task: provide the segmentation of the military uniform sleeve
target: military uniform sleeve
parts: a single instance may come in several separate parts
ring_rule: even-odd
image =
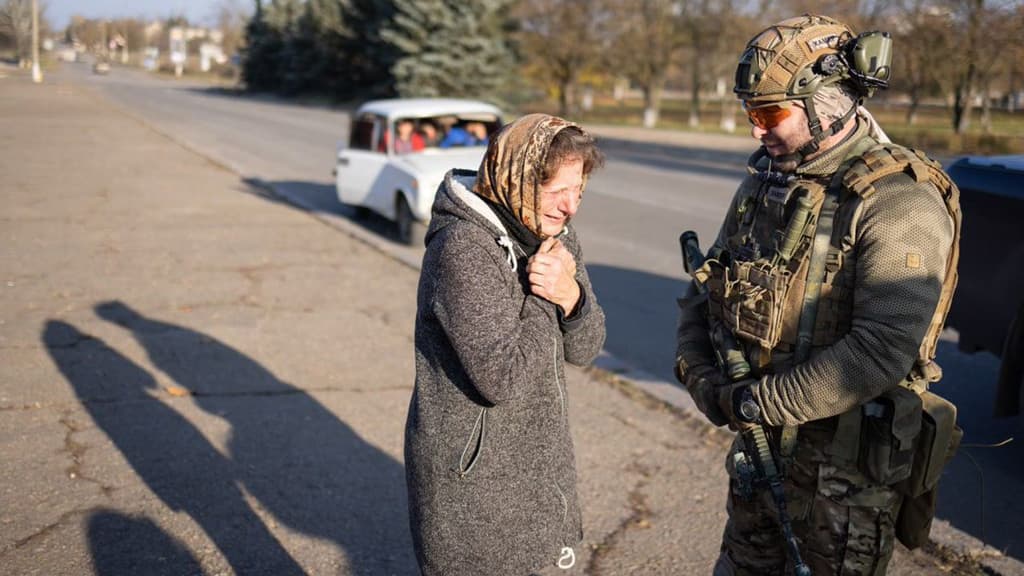
[[[855,266],[851,330],[832,345],[815,350],[809,360],[783,373],[765,376],[752,388],[767,423],[773,425],[793,425],[840,414],[891,389],[908,374],[915,360],[939,299],[953,237],[953,224],[938,190],[930,183],[918,184],[903,173],[881,179],[875,186],[876,192],[863,201],[862,213],[855,229],[854,249],[845,257],[856,259],[843,265]]]
[[[564,357],[568,363],[579,366],[588,365],[598,356],[605,342],[605,315],[595,296],[583,259],[582,252],[575,230],[571,229],[565,240],[566,246],[572,254],[577,264],[576,279],[581,291],[581,301],[572,315],[568,318],[560,319],[560,325],[563,333]]]

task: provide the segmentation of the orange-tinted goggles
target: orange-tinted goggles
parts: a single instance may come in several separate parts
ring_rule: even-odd
[[[751,107],[744,103],[744,107],[749,119],[750,123],[759,128],[766,130],[776,127],[778,125],[792,114],[792,103],[788,101],[781,102]]]

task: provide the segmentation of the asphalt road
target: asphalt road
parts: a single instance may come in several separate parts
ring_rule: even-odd
[[[577,221],[595,288],[608,316],[607,351],[637,372],[670,382],[675,319],[674,300],[682,287],[677,238],[682,229],[695,229],[706,242],[713,237],[739,178],[746,154],[733,143],[727,150],[691,145],[675,146],[639,144],[622,138],[604,138],[601,143],[609,158],[605,169],[594,177]],[[64,71],[72,81],[90,84],[142,121],[254,182],[269,184],[329,219],[346,219],[348,215],[336,201],[330,172],[337,143],[347,136],[348,116],[344,111],[294,105],[270,99],[238,98],[198,85],[151,77],[139,72],[117,69],[109,76],[92,76],[85,65],[70,65]],[[958,404],[965,445],[945,474],[940,492],[939,517],[1017,559],[1024,559],[1024,466],[1024,418],[997,420],[990,418],[999,361],[990,354],[965,355],[956,350],[956,333],[946,332],[937,357],[947,376],[935,390]],[[388,243],[386,224],[373,219],[361,225],[371,234],[381,236],[385,250],[409,262],[416,262],[419,251]],[[1001,448],[983,447],[1010,437],[1019,439]]]

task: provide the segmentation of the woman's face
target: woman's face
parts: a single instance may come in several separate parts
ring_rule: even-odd
[[[541,231],[548,237],[555,236],[561,233],[567,223],[577,212],[581,199],[583,183],[583,159],[568,159],[562,163],[553,178],[541,185],[540,215],[541,223]]]

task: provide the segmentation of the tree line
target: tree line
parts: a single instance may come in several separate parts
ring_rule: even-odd
[[[221,0],[217,24],[224,33],[225,52],[241,54],[241,77],[246,89],[291,95],[316,94],[343,101],[380,97],[444,96],[478,98],[513,107],[546,98],[555,102],[561,115],[577,114],[585,93],[610,94],[629,86],[642,94],[645,125],[656,125],[665,90],[686,92],[692,126],[712,109],[728,127],[738,108],[730,93],[736,60],[745,43],[755,32],[782,18],[806,12],[829,14],[849,24],[855,31],[884,30],[894,36],[893,87],[880,97],[905,100],[907,124],[916,123],[922,105],[939,102],[949,110],[951,127],[961,134],[973,117],[989,125],[993,104],[1016,110],[1024,101],[1024,0],[300,0],[254,0],[245,11],[246,0]],[[143,21],[130,19],[99,21],[74,17],[64,34],[91,43],[92,38],[119,33],[132,53],[144,48]],[[0,46],[15,46],[19,55],[27,50],[29,0],[0,0]]]
[[[629,84],[643,95],[646,125],[655,125],[666,86],[687,91],[692,125],[711,99],[720,103],[723,123],[733,116],[735,105],[730,93],[736,59],[746,41],[764,26],[796,13],[814,12],[832,15],[859,31],[875,29],[889,31],[895,39],[893,92],[908,97],[907,122],[913,123],[923,102],[938,98],[950,107],[956,132],[964,130],[974,102],[982,103],[983,123],[997,94],[1007,98],[1024,90],[1024,8],[1019,0],[900,0],[893,2],[858,0],[255,0],[255,9],[246,27],[242,77],[249,89],[287,94],[320,93],[344,100],[388,96],[444,96],[481,98],[511,104],[539,91],[555,100],[563,116],[575,113],[583,90],[611,91],[615,85]]]

